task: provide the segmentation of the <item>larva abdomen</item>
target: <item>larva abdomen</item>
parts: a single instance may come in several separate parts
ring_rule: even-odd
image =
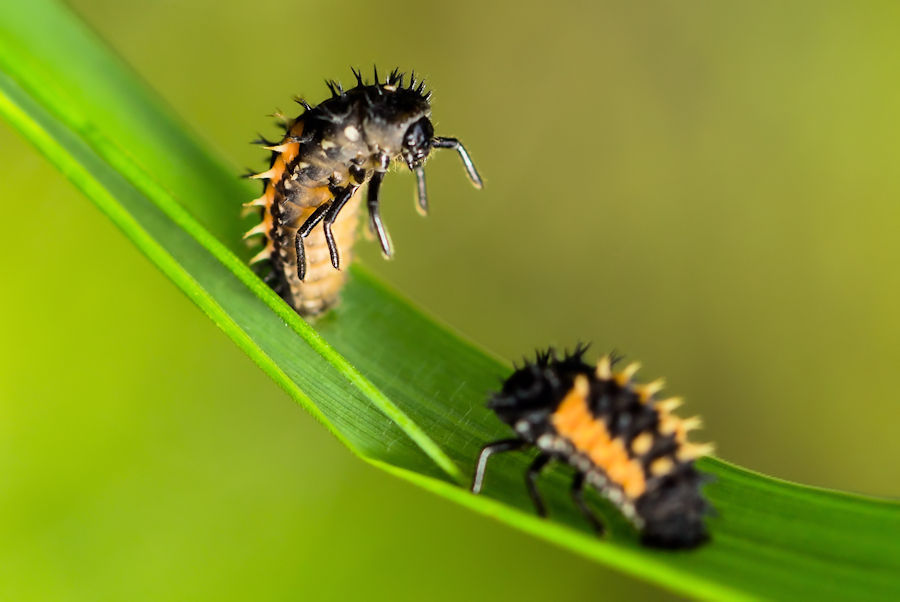
[[[305,250],[307,269],[304,280],[299,280],[296,270],[292,268],[283,271],[287,288],[285,292],[294,308],[303,315],[316,315],[322,313],[335,305],[346,278],[346,271],[337,270],[332,266],[329,251],[322,228],[314,228],[305,241]],[[342,265],[350,265],[356,235],[359,212],[359,195],[357,194],[347,204],[338,216],[332,229],[339,251]],[[297,229],[312,213],[316,207],[307,207],[300,212],[297,219],[286,229],[287,238],[294,238]],[[293,246],[284,245],[284,265],[296,266],[296,252]]]

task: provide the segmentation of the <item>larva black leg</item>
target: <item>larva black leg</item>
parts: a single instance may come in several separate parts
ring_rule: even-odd
[[[507,439],[490,443],[484,446],[481,451],[478,459],[471,489],[472,493],[479,493],[482,489],[487,462],[492,455],[519,449],[525,445],[525,441],[518,439]]]
[[[302,281],[305,279],[306,271],[306,260],[303,239],[298,228],[298,230],[295,236],[295,249],[297,261],[297,273],[298,279]]]
[[[309,217],[303,223],[298,230],[298,234],[303,237],[307,237],[312,230],[325,216],[329,208],[333,201],[330,201],[317,207]]]
[[[424,168],[421,166],[415,169],[415,173],[417,182],[417,206],[421,215],[428,215],[428,205],[425,174]]]
[[[339,253],[331,228],[341,210],[358,188],[348,186],[341,191],[329,205],[323,221],[323,228],[330,255],[332,265],[335,269],[339,269],[340,262]]]
[[[370,220],[370,224],[378,239],[384,254],[389,259],[392,255],[392,250],[389,236],[384,226],[380,216],[379,201],[380,187],[385,174],[383,171],[376,171],[370,180],[368,190],[367,204]]]
[[[538,489],[536,481],[542,471],[553,457],[546,454],[542,454],[537,456],[528,469],[526,473],[526,482],[529,494],[535,507],[537,514],[542,517],[547,517],[546,507]]]
[[[588,521],[595,532],[599,535],[603,535],[606,530],[602,522],[591,509],[587,504],[584,498],[585,475],[577,472],[572,483],[571,492],[572,497],[575,504],[583,515]]]
[[[433,148],[445,148],[454,149],[458,152],[466,170],[469,178],[473,185],[480,190],[484,185],[469,155],[463,145],[456,138],[435,137],[432,142]]]
[[[297,274],[300,281],[304,280],[306,272],[306,262],[304,245],[302,239],[307,236],[314,226],[318,224],[323,218],[330,204],[326,203],[319,206],[298,229],[295,238],[295,248],[297,259]]]

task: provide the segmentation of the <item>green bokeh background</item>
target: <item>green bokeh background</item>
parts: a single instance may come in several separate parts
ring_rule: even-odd
[[[258,131],[273,133],[266,115],[298,93],[320,101],[326,76],[351,80],[348,65],[414,68],[430,77],[438,133],[464,139],[487,182],[483,192],[470,189],[456,158],[444,152],[429,163],[432,215],[424,221],[413,210],[413,177],[395,174],[385,184],[385,216],[396,246],[396,260],[383,263],[373,243],[361,244],[360,259],[430,312],[510,360],[536,346],[587,340],[643,360],[647,378],[662,374],[704,419],[722,457],[760,471],[800,482],[884,496],[900,496],[900,412],[895,394],[900,348],[900,202],[899,4],[891,2],[560,2],[533,6],[515,2],[346,2],[73,0],[72,5],[217,150],[239,168],[263,166],[262,154],[246,143]],[[1,190],[7,223],[0,246],[0,600],[300,599],[307,600],[569,600],[665,597],[665,593],[493,523],[359,462],[254,366],[85,199],[6,125],[0,125]]]

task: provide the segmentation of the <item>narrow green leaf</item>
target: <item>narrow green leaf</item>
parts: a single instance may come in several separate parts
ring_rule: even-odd
[[[809,488],[766,477],[711,458],[701,465],[717,479],[706,488],[719,514],[710,520],[714,542],[694,552],[668,553],[639,547],[626,523],[608,511],[612,536],[606,541],[591,536],[567,500],[564,471],[552,472],[546,486],[555,521],[543,521],[532,515],[522,484],[523,457],[500,458],[492,470],[486,495],[474,496],[461,487],[481,444],[504,434],[504,429],[483,406],[485,396],[509,368],[426,317],[359,267],[354,268],[341,306],[312,327],[298,317],[245,266],[246,251],[238,243],[243,226],[236,217],[240,203],[254,193],[227,166],[200,144],[111,52],[65,8],[49,0],[0,5],[0,113],[110,217],[134,243],[279,384],[356,453],[376,466],[465,506],[598,561],[669,588],[698,597],[739,599],[764,597],[893,598],[900,596],[900,506],[895,503]]]

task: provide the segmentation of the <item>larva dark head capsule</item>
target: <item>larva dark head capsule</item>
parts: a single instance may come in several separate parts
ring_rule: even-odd
[[[504,383],[500,392],[492,396],[488,402],[488,407],[494,411],[501,420],[513,428],[520,436],[530,439],[537,439],[553,407],[546,401],[559,396],[561,390],[573,386],[571,381],[560,380],[559,375],[544,362],[527,362],[522,368],[517,368]]]
[[[517,370],[504,382],[501,391],[491,397],[488,406],[515,431],[515,437],[486,445],[479,456],[472,488],[477,493],[482,487],[487,460],[492,454],[532,446],[541,450],[529,470],[527,482],[539,514],[545,515],[544,505],[534,483],[541,469],[552,459],[562,460],[574,467],[576,474],[572,492],[575,503],[598,532],[604,531],[602,524],[585,503],[582,492],[585,485],[590,485],[610,500],[641,533],[643,543],[653,546],[672,548],[694,547],[708,538],[704,521],[710,507],[700,489],[704,479],[694,466],[694,459],[712,451],[712,445],[693,443],[687,440],[687,432],[700,426],[699,418],[680,419],[671,412],[681,404],[680,398],[658,400],[655,395],[663,388],[661,379],[644,385],[632,381],[639,364],[631,364],[618,373],[613,371],[614,359],[602,357],[595,367],[583,362],[586,347],[580,347],[560,359],[551,348]]]
[[[339,270],[342,254],[346,262],[352,248],[359,201],[358,188],[368,183],[366,198],[370,229],[377,236],[385,257],[392,254],[390,239],[380,216],[380,189],[382,181],[392,161],[402,161],[416,174],[418,207],[425,214],[428,208],[425,182],[424,163],[434,148],[451,148],[457,151],[473,184],[480,189],[481,180],[464,147],[456,139],[435,136],[431,120],[431,93],[425,91],[424,82],[411,77],[408,86],[404,86],[405,75],[394,69],[382,82],[375,70],[375,81],[369,85],[355,69],[357,85],[346,91],[340,83],[327,81],[332,96],[315,107],[298,98],[306,111],[291,121],[285,120],[286,132],[279,142],[260,141],[272,153],[269,169],[249,177],[265,180],[263,195],[244,206],[262,208],[262,222],[248,232],[246,236],[263,235],[266,239],[265,247],[251,262],[269,262],[273,286],[303,315],[317,315],[335,303],[345,277]]]
[[[423,117],[408,128],[403,138],[402,155],[410,170],[414,170],[421,167],[431,150],[432,139],[434,135],[434,129],[430,121],[427,117]]]
[[[531,438],[535,439],[545,431],[545,426],[553,407],[549,400],[559,398],[572,388],[575,374],[591,372],[591,367],[583,362],[582,358],[587,346],[578,346],[576,351],[560,359],[552,355],[551,351],[539,352],[534,361],[525,361],[522,367],[517,369],[504,381],[501,391],[491,396],[487,406],[494,411],[500,419],[521,434],[529,433]]]

